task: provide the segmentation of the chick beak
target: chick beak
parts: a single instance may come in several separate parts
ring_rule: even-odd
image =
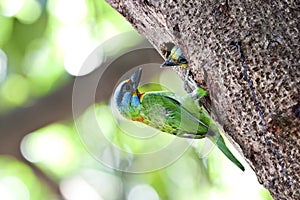
[[[142,72],[142,69],[141,68],[137,68],[139,69],[135,71],[131,76],[129,80],[130,84],[132,84],[134,90],[136,91],[138,88],[138,87],[140,80]]]
[[[170,58],[167,59],[162,63],[160,67],[169,67],[176,66],[176,63]]]

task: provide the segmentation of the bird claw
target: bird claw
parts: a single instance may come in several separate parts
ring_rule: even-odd
[[[191,97],[195,100],[199,100],[204,97],[207,96],[207,91],[204,89],[198,86],[197,82],[192,78],[189,75],[190,70],[188,69],[186,74],[185,77],[184,84],[184,88]]]
[[[190,85],[190,81],[189,78],[190,80],[189,73],[190,70],[188,69],[184,78],[184,90],[188,92],[186,93],[190,94],[192,91],[193,93],[193,90]]]
[[[198,84],[189,76],[190,70],[191,69],[187,69],[186,74],[184,80],[184,89],[188,92],[186,93],[192,94],[194,91],[195,90],[198,88]]]

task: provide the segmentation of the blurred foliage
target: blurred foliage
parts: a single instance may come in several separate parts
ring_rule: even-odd
[[[69,78],[66,71],[73,75],[77,73],[87,55],[98,45],[109,38],[123,31],[132,30],[131,26],[103,0],[77,0],[72,2],[65,0],[53,0],[49,1],[43,0],[38,1],[34,0],[20,0],[16,1],[4,0],[0,0],[0,81],[2,80],[0,91],[0,113],[7,111],[18,106],[25,106],[37,98],[47,94],[64,84]]]
[[[45,186],[41,185],[41,183],[34,174],[32,170],[27,166],[21,162],[17,161],[13,158],[5,156],[0,156],[0,191],[1,199],[9,200],[14,199],[40,199],[45,198],[47,199],[51,197],[50,193],[47,190]]]
[[[77,75],[82,64],[87,55],[96,47],[109,38],[121,32],[132,30],[131,26],[103,0],[76,0],[72,1],[62,0],[0,0],[0,113],[4,114],[14,109],[32,104],[40,97],[47,95],[59,88],[70,80],[70,75]],[[239,172],[229,161],[223,160],[223,155],[217,150],[213,150],[208,158],[200,159],[196,148],[190,148],[174,163],[163,169],[153,172],[139,174],[127,173],[110,168],[100,163],[97,159],[97,155],[86,146],[82,135],[78,136],[79,127],[72,122],[60,122],[43,128],[24,137],[20,146],[22,153],[27,160],[33,163],[59,184],[62,193],[66,199],[128,199],[132,200],[141,199],[189,199],[271,199],[268,192],[260,187],[253,173],[249,172],[245,173]],[[139,141],[130,137],[127,130],[134,130],[130,123],[116,119],[112,114],[111,109],[107,104],[100,104],[91,107],[77,120],[91,131],[86,134],[85,138],[94,132],[97,136],[97,130],[93,130],[90,126],[90,120],[87,116],[95,113],[105,139],[125,151],[140,153],[152,151],[171,140],[172,136],[160,134],[150,140]],[[30,167],[10,157],[0,156],[0,193],[1,199],[36,200],[53,198],[47,189],[34,174]],[[161,86],[144,86],[145,90],[151,89],[160,90]],[[122,155],[108,154],[114,159],[123,160]],[[103,144],[98,140],[92,141],[96,149]],[[120,124],[124,129],[119,129],[116,124]],[[148,163],[157,161],[152,160]]]

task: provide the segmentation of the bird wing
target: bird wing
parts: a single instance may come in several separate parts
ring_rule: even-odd
[[[196,138],[200,138],[204,137],[208,129],[208,127],[182,106],[180,102],[171,96],[166,96],[167,93],[155,92],[149,92],[144,94],[140,100],[143,107],[143,112],[145,123],[155,128],[165,132],[177,135],[182,137],[186,137],[199,136]]]

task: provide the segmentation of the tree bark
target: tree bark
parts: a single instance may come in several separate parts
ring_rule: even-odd
[[[225,0],[221,1],[189,0],[176,1],[132,0],[107,0],[107,2],[119,12],[142,34],[150,41],[157,50],[161,52],[169,43],[177,44],[183,51],[190,64],[191,73],[196,81],[207,86],[212,104],[212,113],[223,127],[227,136],[239,149],[255,172],[260,183],[264,185],[275,199],[300,199],[300,109],[300,57],[299,53],[300,45],[299,21],[300,17],[300,1],[285,1],[276,0],[255,1]]]

